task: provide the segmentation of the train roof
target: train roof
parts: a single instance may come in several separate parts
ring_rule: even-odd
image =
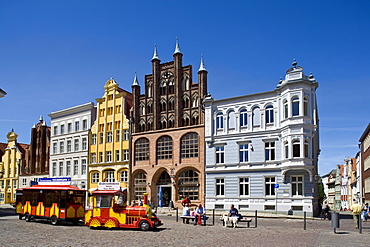
[[[24,190],[66,190],[83,191],[87,191],[82,189],[81,189],[75,186],[69,185],[34,185],[30,187],[21,188]]]
[[[120,190],[94,190],[96,191],[92,191],[93,196],[94,195],[101,194],[109,194],[124,193]]]

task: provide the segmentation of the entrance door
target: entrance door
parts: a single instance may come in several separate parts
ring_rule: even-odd
[[[171,185],[160,185],[158,186],[157,187],[157,192],[158,206],[161,207],[168,207],[170,203],[171,199],[172,201],[172,196]]]

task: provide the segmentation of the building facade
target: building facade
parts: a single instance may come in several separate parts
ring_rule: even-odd
[[[27,187],[31,185],[31,181],[37,182],[39,178],[44,178],[49,177],[49,170],[50,148],[50,135],[51,137],[50,128],[46,124],[46,123],[41,116],[39,122],[31,128],[31,140],[29,148],[26,151],[26,155],[25,160],[22,160],[20,166],[20,175],[19,179],[20,181],[19,188]]]
[[[182,61],[183,55],[180,50],[178,42],[176,42],[176,47],[173,55],[174,61],[161,63],[156,48],[152,60],[152,74],[146,75],[143,87],[143,93],[140,92],[141,88],[136,79],[132,87],[133,96],[132,127],[132,153],[131,157],[132,177],[131,185],[133,189],[131,193],[132,199],[139,200],[144,192],[148,192],[150,201],[161,207],[170,206],[172,201],[175,207],[180,206],[183,198],[189,196],[193,204],[204,202],[204,115],[201,104],[207,91],[207,72],[202,59],[198,74],[198,83],[193,82],[191,65],[183,66]]]
[[[96,109],[97,117],[91,129],[89,146],[88,187],[91,191],[97,189],[99,182],[119,182],[122,188],[128,188],[129,170],[129,111],[132,105],[132,94],[118,87],[119,85],[112,78],[105,83],[104,89],[105,91],[103,97],[96,99],[97,104]]]
[[[362,202],[365,203],[370,203],[370,125],[369,123],[367,127],[365,130],[359,140],[360,144],[360,150],[361,168],[362,182]]]
[[[232,203],[241,210],[255,210],[269,212],[286,213],[291,210],[296,214],[303,214],[304,210],[309,216],[318,213],[317,166],[319,151],[319,144],[318,119],[316,97],[316,90],[318,84],[312,75],[306,76],[302,68],[294,61],[291,68],[287,70],[285,79],[280,81],[276,88],[272,91],[218,100],[207,97],[204,102],[205,111],[206,173],[206,209],[228,209]]]
[[[87,189],[87,177],[88,155],[88,148],[89,134],[91,127],[95,120],[96,116],[96,110],[93,103],[92,102],[84,104],[53,112],[49,116],[51,119],[51,147],[50,162],[51,166],[49,176],[52,177],[71,177],[71,184],[83,189]]]
[[[15,201],[15,194],[16,190],[19,186],[18,174],[20,161],[25,159],[26,149],[30,146],[26,144],[21,144],[16,141],[18,136],[13,130],[7,134],[8,142],[0,159],[0,204],[8,204]]]

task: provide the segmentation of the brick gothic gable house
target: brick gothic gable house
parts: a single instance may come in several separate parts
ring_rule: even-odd
[[[202,59],[198,75],[198,85],[192,82],[192,65],[183,66],[181,52],[177,41],[174,56],[174,61],[163,63],[159,60],[156,47],[152,61],[152,74],[146,75],[144,85],[144,94],[140,94],[140,87],[136,76],[132,86],[133,98],[132,126],[131,189],[131,198],[135,200],[139,199],[145,191],[149,193],[149,200],[160,206],[168,206],[172,200],[175,207],[180,205],[182,199],[188,194],[193,203],[203,203],[204,199],[204,117],[201,105],[207,91],[207,72]]]

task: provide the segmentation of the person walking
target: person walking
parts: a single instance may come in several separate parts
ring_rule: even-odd
[[[358,204],[359,203],[355,200],[353,205],[350,208],[350,209],[352,212],[353,217],[355,224],[356,229],[360,228],[359,227],[359,224],[360,216],[362,212],[362,206]]]
[[[363,222],[366,222],[368,217],[369,207],[367,202],[363,207],[362,213],[361,214],[361,218]]]

